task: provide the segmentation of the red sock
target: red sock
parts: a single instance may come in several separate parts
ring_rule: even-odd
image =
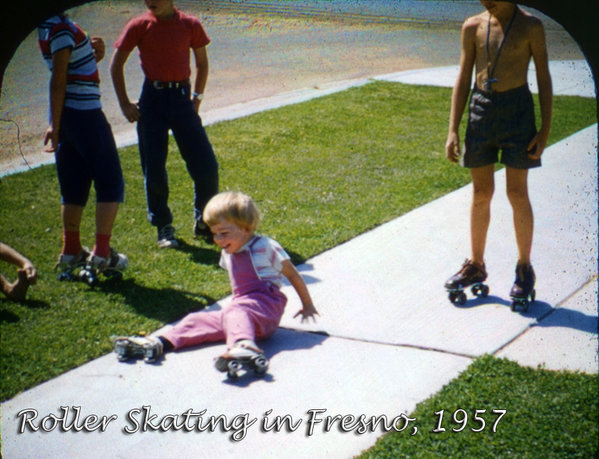
[[[80,240],[80,231],[69,231],[63,230],[63,245],[62,254],[69,255],[74,255],[79,253],[82,248]]]
[[[111,234],[96,234],[96,240],[93,252],[96,255],[105,258],[107,258],[110,252],[110,242]]]

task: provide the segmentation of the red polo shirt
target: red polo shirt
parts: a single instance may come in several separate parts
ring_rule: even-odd
[[[169,19],[158,19],[149,11],[130,20],[115,43],[115,47],[129,53],[137,46],[143,71],[146,77],[151,80],[168,81],[181,81],[189,78],[191,74],[190,63],[190,49],[197,49],[205,46],[211,42],[199,20],[193,16],[181,12],[175,8],[175,16]]]

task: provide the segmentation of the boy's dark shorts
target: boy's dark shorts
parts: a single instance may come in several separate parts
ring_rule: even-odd
[[[463,166],[470,168],[480,167],[495,163],[499,161],[498,151],[502,151],[500,162],[506,166],[518,169],[527,169],[541,166],[541,160],[529,160],[527,148],[529,143],[537,133],[535,123],[534,104],[528,85],[524,85],[504,92],[487,92],[480,89],[475,86],[472,91],[469,108],[469,118],[465,138],[465,151],[462,161]]]
[[[111,128],[101,109],[87,110],[77,110],[66,107],[63,110],[59,140],[59,146],[55,154],[57,170],[63,204],[71,204],[85,206],[88,199],[90,188],[93,181],[96,194],[96,202],[124,202],[124,183],[119,156]]]

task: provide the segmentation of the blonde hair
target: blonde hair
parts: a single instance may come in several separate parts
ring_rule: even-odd
[[[254,232],[257,228],[260,222],[260,213],[255,203],[251,197],[239,192],[228,191],[220,193],[211,198],[205,207],[202,216],[204,223],[211,227],[217,224],[222,220],[231,221],[241,228]]]

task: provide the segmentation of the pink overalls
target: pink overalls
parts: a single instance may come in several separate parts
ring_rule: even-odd
[[[280,292],[278,286],[268,281],[261,280],[256,273],[251,257],[252,246],[259,239],[255,239],[248,249],[232,255],[229,273],[233,295],[231,302],[221,310],[206,312],[201,311],[189,314],[172,328],[161,335],[172,343],[175,349],[196,346],[203,343],[221,341],[225,341],[229,348],[236,342],[243,339],[248,339],[254,341],[267,338],[273,335],[278,328],[287,300],[284,294]]]

